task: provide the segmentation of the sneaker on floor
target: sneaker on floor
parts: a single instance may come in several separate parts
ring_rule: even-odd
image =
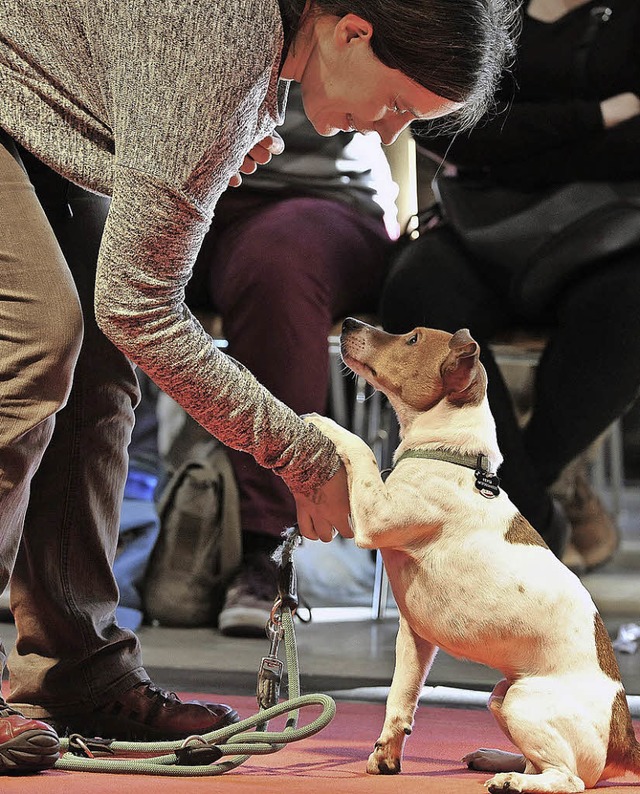
[[[0,697],[0,774],[12,773],[17,774],[33,773],[51,768],[59,758],[60,748],[58,736],[51,726],[41,721],[28,718],[15,709],[9,706]]]
[[[86,736],[128,741],[170,741],[185,738],[192,735],[201,735],[220,729],[238,721],[238,714],[230,706],[194,700],[183,702],[174,694],[160,689],[147,680],[139,683],[92,711],[77,713],[52,712],[48,719],[61,736],[76,733]]]
[[[229,585],[223,607],[218,618],[218,627],[221,633],[227,636],[248,637],[264,637],[266,628],[277,593],[277,567],[268,554],[263,553],[250,556],[244,560],[241,568]]]
[[[571,542],[583,559],[587,572],[602,565],[611,559],[619,545],[619,532],[616,525],[591,487],[586,476],[580,472],[575,478],[573,492],[563,500],[563,506],[571,527]]]

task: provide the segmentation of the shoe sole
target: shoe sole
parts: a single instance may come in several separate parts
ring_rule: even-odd
[[[188,734],[182,733],[173,735],[164,731],[151,729],[148,725],[132,722],[117,716],[102,715],[97,719],[91,719],[84,715],[77,715],[61,721],[54,718],[47,718],[47,722],[53,726],[61,736],[78,734],[86,738],[101,738],[113,741],[176,741],[184,739],[189,735],[198,735],[194,733]],[[240,718],[237,711],[231,710],[216,726],[199,734],[204,735],[238,722]]]
[[[222,611],[219,616],[218,621],[218,630],[225,636],[256,638],[266,637],[266,627],[270,618],[270,612],[260,608],[242,607],[232,607]]]
[[[58,737],[54,732],[35,730],[26,731],[0,745],[0,773],[25,774],[34,773],[52,768],[60,756],[60,745]]]
[[[586,568],[584,573],[590,573],[602,567],[612,560],[619,547],[619,543],[616,543],[613,548],[609,547],[605,551],[595,555],[582,555],[584,556]]]

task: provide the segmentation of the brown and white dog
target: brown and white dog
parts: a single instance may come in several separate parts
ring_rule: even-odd
[[[502,730],[520,753],[480,749],[463,758],[470,768],[495,773],[486,784],[491,792],[577,792],[629,770],[640,772],[640,747],[635,736],[616,659],[604,624],[583,584],[554,555],[492,477],[502,460],[486,395],[486,374],[478,359],[479,347],[465,328],[452,334],[420,327],[405,335],[392,335],[350,318],[344,322],[340,345],[345,363],[387,396],[399,419],[401,439],[390,476],[383,482],[371,449],[360,439],[329,419],[313,415],[306,417],[334,441],[348,473],[352,527],[357,546],[381,550],[400,616],[394,676],[387,702],[385,722],[367,766],[368,773],[398,774],[406,737],[411,734],[418,697],[437,649],[498,669],[504,676],[490,696],[489,707]],[[474,471],[479,455],[485,471]]]

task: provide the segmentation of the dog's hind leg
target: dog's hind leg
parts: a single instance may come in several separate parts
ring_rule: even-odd
[[[494,773],[501,772],[525,772],[526,761],[523,755],[496,749],[481,748],[464,756],[462,760],[470,769]],[[505,696],[510,685],[508,681],[504,679],[497,683],[489,699],[488,707],[502,730],[513,744],[513,740],[506,723],[502,716],[501,709]]]
[[[406,739],[412,732],[415,712],[424,681],[437,651],[437,647],[416,635],[401,614],[399,629],[396,641],[396,656],[394,673],[392,683],[387,701],[385,719],[382,731],[368,760],[367,772],[371,774],[398,774],[401,770],[401,760]]]
[[[549,692],[547,683],[542,689],[520,681],[510,686],[502,681],[504,694],[498,691],[490,703],[491,710],[506,735],[522,753],[525,763],[514,769],[500,771],[484,784],[492,794],[500,792],[527,792],[531,794],[567,794],[584,791],[585,783],[577,773],[576,749],[572,744],[569,734],[571,729],[565,716],[554,721],[552,703],[562,701],[562,692]],[[598,778],[597,772],[589,784],[594,785]],[[597,767],[598,761],[593,759]]]
[[[585,784],[577,775],[573,774],[567,769],[552,767],[547,767],[537,774],[512,772],[499,773],[485,783],[488,790],[492,794],[500,794],[505,791],[511,794],[569,794],[585,791]]]

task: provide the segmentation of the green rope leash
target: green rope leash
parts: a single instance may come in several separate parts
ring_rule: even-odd
[[[299,668],[292,609],[288,604],[297,599],[295,593],[282,597],[276,601],[267,629],[271,636],[270,656],[263,658],[258,681],[258,700],[260,708],[258,713],[242,721],[210,733],[178,741],[141,743],[137,742],[113,741],[96,749],[90,740],[74,737],[61,740],[62,754],[54,768],[69,771],[102,772],[117,774],[148,774],[179,777],[210,776],[220,775],[237,768],[254,755],[267,755],[277,752],[290,743],[309,738],[325,728],[335,716],[336,706],[332,698],[323,694],[300,695]],[[278,642],[284,637],[290,699],[277,703],[282,664],[277,657]],[[299,711],[310,706],[320,706],[321,712],[315,719],[303,727],[298,727]],[[288,713],[284,729],[278,732],[267,731],[269,720]],[[285,544],[290,543],[288,556],[285,548],[284,560],[291,567],[291,549],[298,539],[291,534]],[[198,756],[207,757],[207,763],[197,763]],[[233,756],[219,763],[211,763],[225,756]],[[184,761],[185,754],[192,754],[192,761]]]

